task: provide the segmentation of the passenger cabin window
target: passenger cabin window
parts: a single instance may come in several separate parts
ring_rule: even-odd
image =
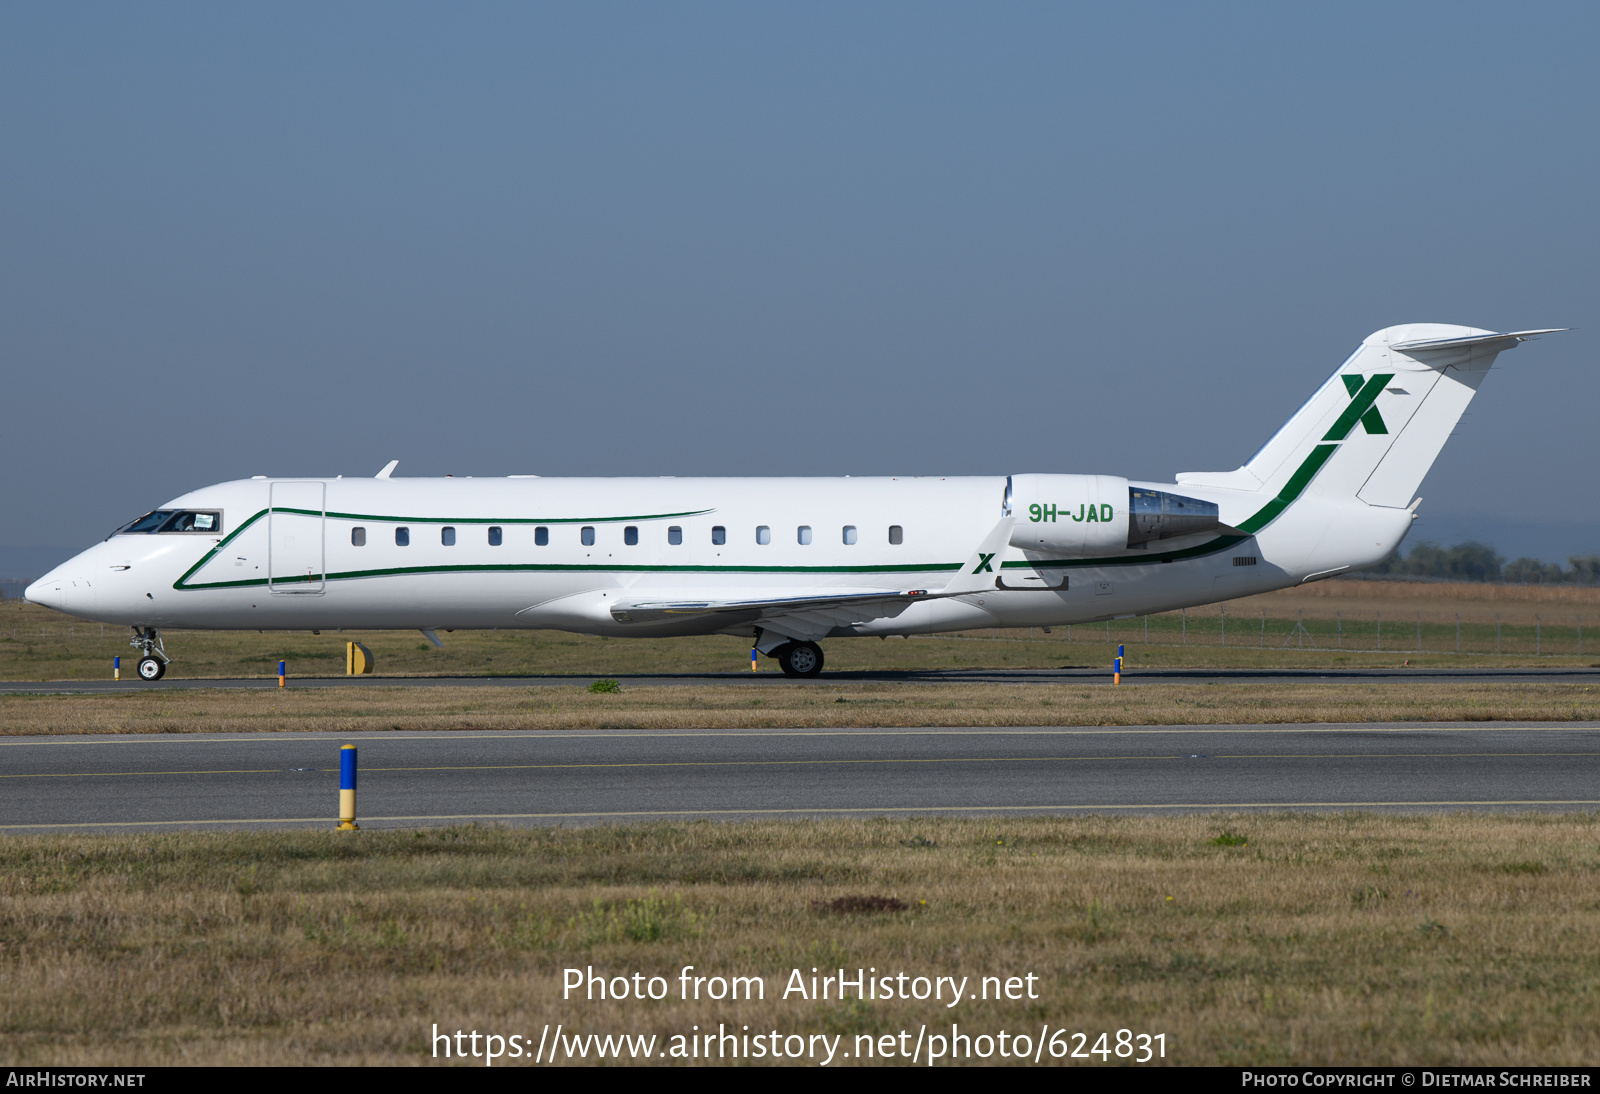
[[[543,526],[539,526],[535,528],[535,542],[536,546],[547,546],[549,542],[549,531],[547,527]]]
[[[797,539],[799,544],[804,545],[809,545],[812,541],[812,528],[809,526],[799,526],[797,530]]]
[[[410,541],[409,531],[409,527],[396,527],[394,537],[396,546],[408,546]]]
[[[502,528],[499,526],[489,526],[487,530],[487,541],[490,546],[498,546],[502,545],[503,539]]]
[[[366,529],[363,527],[354,527],[351,531],[351,545],[358,547],[364,547],[366,544]]]
[[[591,526],[584,526],[581,530],[580,537],[582,545],[587,546],[593,546],[595,542],[595,529]]]
[[[711,537],[713,545],[724,545],[726,541],[726,531],[724,526],[714,526],[711,531]]]
[[[634,546],[638,544],[639,538],[638,528],[635,526],[626,526],[624,530],[624,544],[630,546]]]
[[[456,529],[451,526],[445,526],[441,528],[441,544],[444,546],[454,546],[456,542]]]
[[[667,535],[669,545],[681,545],[683,538],[682,528],[679,526],[670,526]]]
[[[888,535],[888,542],[892,545],[900,545],[903,541],[903,527],[898,525],[889,526]]]
[[[857,541],[857,527],[848,525],[843,527],[843,543],[846,545],[854,545]]]
[[[760,545],[766,545],[770,543],[770,530],[769,526],[758,526],[756,530],[756,542]]]

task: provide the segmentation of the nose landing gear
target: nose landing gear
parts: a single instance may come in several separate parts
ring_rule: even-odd
[[[134,635],[129,644],[142,653],[137,666],[138,675],[144,680],[153,681],[161,679],[170,660],[166,654],[159,631],[155,628],[146,628],[134,627]]]

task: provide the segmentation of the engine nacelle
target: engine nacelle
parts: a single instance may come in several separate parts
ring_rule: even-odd
[[[1229,530],[1220,522],[1217,504],[1164,491],[1130,487],[1127,479],[1107,476],[1027,474],[1008,477],[1007,502],[1016,521],[1010,542],[1014,547],[1058,556],[1086,557],[1138,548],[1154,541]]]
[[[1129,483],[1125,478],[1111,476],[1026,474],[1008,478],[1008,500],[1016,522],[1010,542],[1018,548],[1065,556],[1091,556],[1124,551],[1128,545],[1128,525]]]

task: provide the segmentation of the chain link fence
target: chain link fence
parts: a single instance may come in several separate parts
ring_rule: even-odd
[[[1593,632],[1585,634],[1586,616],[1575,612],[1532,613],[1516,612],[1517,621],[1480,618],[1481,613],[1427,612],[1358,612],[1337,610],[1330,616],[1274,616],[1263,612],[1228,611],[1226,605],[1049,628],[977,631],[934,636],[944,639],[1080,643],[1342,651],[1347,652],[1482,655],[1582,656],[1596,652]]]

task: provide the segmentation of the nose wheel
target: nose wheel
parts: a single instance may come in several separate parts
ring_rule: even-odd
[[[164,647],[159,631],[155,628],[134,627],[134,635],[129,644],[141,653],[136,669],[141,679],[152,682],[161,679],[170,660],[165,653]]]
[[[789,677],[808,678],[818,676],[822,670],[824,659],[822,649],[815,642],[789,643],[776,651],[775,655],[784,674]]]

